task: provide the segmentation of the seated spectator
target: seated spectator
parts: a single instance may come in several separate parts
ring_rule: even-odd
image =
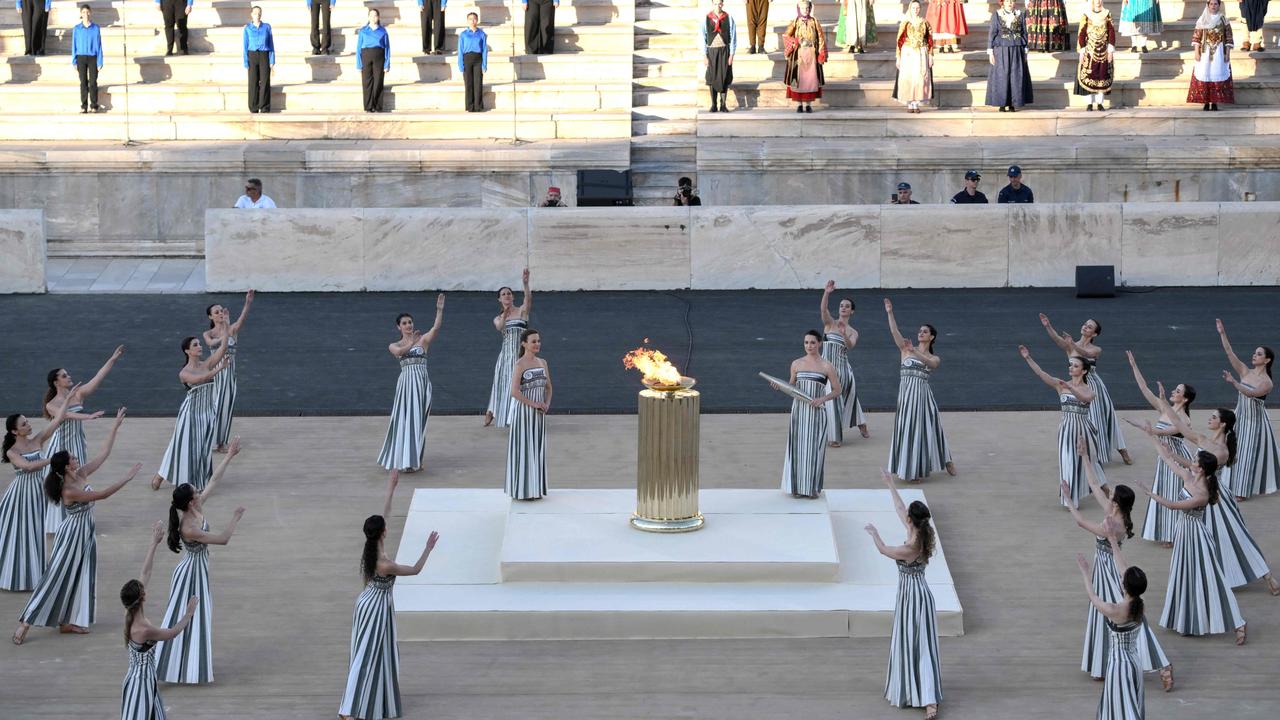
[[[910,184],[906,182],[900,182],[897,186],[897,190],[896,195],[891,196],[890,204],[920,204],[919,202],[911,199],[912,191]]]
[[[1000,191],[998,197],[998,203],[1034,203],[1034,197],[1031,189],[1021,182],[1022,171],[1018,165],[1011,165],[1008,170],[1009,184]]]
[[[541,203],[540,207],[568,207],[562,200],[560,188],[553,186],[549,186],[545,200]]]
[[[275,209],[277,206],[271,198],[262,194],[262,183],[260,179],[252,178],[246,181],[245,190],[245,194],[240,197],[233,207],[240,209]]]
[[[987,204],[988,200],[985,194],[977,190],[978,185],[981,179],[981,175],[975,170],[968,170],[964,176],[965,186],[963,190],[954,195],[950,202],[953,204]]]

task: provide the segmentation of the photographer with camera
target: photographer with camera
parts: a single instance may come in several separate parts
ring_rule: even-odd
[[[673,206],[701,206],[702,204],[696,190],[693,186],[692,180],[688,177],[681,177],[678,182],[677,191],[673,198]]]

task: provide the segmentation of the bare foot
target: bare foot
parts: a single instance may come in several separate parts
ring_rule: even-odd
[[[1265,577],[1269,593],[1273,596],[1280,596],[1280,584],[1270,572]]]
[[[1168,692],[1172,691],[1174,686],[1173,671],[1172,666],[1170,665],[1160,670],[1160,678],[1164,691]]]
[[[489,427],[493,423],[494,417],[493,413],[486,411],[485,416],[484,427]]]
[[[1173,543],[1171,542],[1162,542],[1158,543],[1160,547],[1167,549],[1171,549],[1173,547]]]
[[[84,627],[70,624],[59,625],[59,632],[63,634],[89,634],[90,630]]]
[[[16,645],[21,645],[25,640],[26,635],[30,628],[30,625],[25,623],[20,623],[17,629],[12,636],[12,642]]]
[[[869,430],[865,424],[858,426],[860,433],[863,438],[870,438]]]
[[[829,442],[828,445],[829,448],[837,448],[841,447],[841,443],[837,442]]]
[[[1132,465],[1133,461],[1127,449],[1120,449],[1119,453],[1125,465]]]
[[[1247,637],[1247,623],[1235,629],[1235,644],[1238,646],[1242,646],[1246,643]]]
[[[934,720],[938,717],[939,709],[937,704],[933,704],[926,706],[924,717],[925,720]]]
[[[403,474],[408,474],[420,472],[423,469],[420,467],[416,468],[406,468],[399,470]]]
[[[153,491],[157,491],[160,487],[164,480],[164,478],[158,474],[153,477],[153,478],[150,484]]]
[[[953,476],[957,476],[957,471],[954,462],[946,462],[946,470],[949,475]]]

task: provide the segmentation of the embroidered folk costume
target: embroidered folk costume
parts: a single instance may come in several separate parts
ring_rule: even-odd
[[[846,47],[850,52],[865,52],[867,47],[876,44],[877,38],[876,23],[874,13],[874,0],[841,0],[840,11],[836,31],[836,46]],[[961,0],[947,0],[957,3]]]
[[[941,52],[953,52],[959,50],[961,38],[969,33],[964,12],[964,0],[929,0],[925,18],[932,32],[934,48]]]
[[[934,44],[930,23],[918,15],[918,3],[913,2],[910,7],[912,13],[903,20],[898,29],[896,42],[898,70],[892,97],[908,106],[908,112],[918,113],[921,102],[928,103],[932,97],[932,52]]]
[[[1233,45],[1232,31],[1219,5],[1219,13],[1211,13],[1208,6],[1202,13],[1193,30],[1192,43],[1195,50],[1195,62],[1192,71],[1187,103],[1204,103],[1204,110],[1216,109],[1217,103],[1234,104],[1234,93],[1231,70],[1227,52]]]
[[[736,23],[732,16],[722,11],[713,10],[704,19],[701,36],[702,46],[707,62],[705,79],[711,93],[711,112],[728,112],[725,103],[727,92],[733,80],[732,60],[736,49]]]
[[[1102,109],[1104,96],[1110,92],[1114,77],[1114,57],[1115,29],[1110,11],[1103,9],[1086,11],[1081,19],[1077,36],[1077,45],[1079,52],[1079,61],[1074,91],[1076,95],[1089,96],[1088,110],[1093,110],[1096,104],[1098,110]]]
[[[1012,111],[1016,108],[1033,102],[1032,84],[1027,61],[1027,33],[1025,12],[1018,10],[1007,10],[1002,8],[995,13],[990,24],[988,53],[993,65],[988,77],[986,97],[986,105],[1000,107],[1002,111]]]
[[[827,57],[824,31],[819,22],[810,13],[811,3],[805,2],[798,5],[798,17],[788,25],[783,37],[786,64],[784,72],[784,81],[787,86],[787,97],[798,102],[797,112],[812,112],[811,101],[822,97],[822,88],[824,81],[822,66]]]
[[[1026,20],[1028,31],[1028,49],[1045,52],[1057,52],[1067,50],[1068,44],[1069,28],[1064,0],[1028,0],[1026,7]]]

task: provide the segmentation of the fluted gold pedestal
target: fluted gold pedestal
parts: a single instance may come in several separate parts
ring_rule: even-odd
[[[639,420],[637,476],[637,508],[630,523],[638,529],[651,532],[685,532],[703,527],[704,519],[698,509],[699,473],[700,395],[697,391],[686,389],[670,391],[647,389],[639,393]]]

